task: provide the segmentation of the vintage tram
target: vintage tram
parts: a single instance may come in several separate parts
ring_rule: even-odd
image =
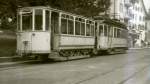
[[[96,34],[96,51],[94,52],[99,53],[100,53],[104,51],[105,51],[110,54],[121,53],[126,53],[126,51],[128,48],[128,32],[127,28],[125,24],[115,20],[110,19],[100,20],[96,19],[97,24],[96,31],[97,31]]]
[[[17,30],[17,53],[22,56],[24,55],[26,56],[31,54],[38,55],[43,59],[48,58],[50,58],[58,60],[64,60],[82,58],[86,57],[90,57],[91,54],[97,54],[94,52],[101,52],[101,50],[112,51],[113,51],[117,49],[121,49],[125,50],[126,47],[127,49],[127,39],[125,34],[123,38],[121,38],[121,32],[127,31],[127,29],[119,28],[110,26],[109,24],[103,23],[93,19],[70,13],[66,12],[56,9],[49,7],[37,6],[35,7],[26,7],[18,9],[17,22],[18,27]]]

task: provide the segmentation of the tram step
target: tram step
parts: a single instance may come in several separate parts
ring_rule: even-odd
[[[56,61],[65,61],[69,60],[78,59],[86,58],[90,57],[90,55],[78,56],[73,56],[67,57],[63,57],[55,55],[53,55],[49,56],[50,59],[54,59]]]

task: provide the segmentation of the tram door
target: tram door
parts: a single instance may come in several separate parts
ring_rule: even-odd
[[[56,46],[55,41],[55,34],[56,34],[60,33],[58,32],[59,24],[59,13],[57,12],[51,12],[51,50],[54,50],[55,44]]]

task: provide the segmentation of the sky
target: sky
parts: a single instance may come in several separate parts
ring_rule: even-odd
[[[144,1],[147,11],[150,7],[150,0],[144,0]]]

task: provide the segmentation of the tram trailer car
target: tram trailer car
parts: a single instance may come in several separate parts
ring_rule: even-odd
[[[16,29],[18,30],[17,35],[17,53],[22,56],[24,55],[26,56],[32,54],[40,56],[42,59],[49,58],[60,60],[76,59],[79,58],[90,57],[90,54],[93,54],[93,51],[99,52],[102,49],[106,49],[104,50],[110,49],[114,46],[108,47],[105,46],[109,44],[103,44],[106,42],[101,42],[104,40],[99,40],[95,39],[98,38],[100,39],[104,37],[98,36],[97,27],[99,30],[100,26],[98,27],[101,23],[92,19],[91,19],[81,16],[73,14],[59,10],[48,7],[43,7],[39,6],[37,7],[27,7],[21,8],[18,10],[17,21],[18,28]],[[106,30],[103,27],[104,31]],[[107,36],[105,39],[107,38],[108,40]]]
[[[97,25],[96,30],[97,31],[96,36],[96,48],[95,53],[101,53],[105,51],[107,53],[111,54],[122,53],[126,53],[126,51],[128,48],[128,39],[127,41],[128,37],[127,38],[128,34],[128,31],[126,25],[120,22],[109,19],[104,21],[100,20],[95,20],[97,21]]]

